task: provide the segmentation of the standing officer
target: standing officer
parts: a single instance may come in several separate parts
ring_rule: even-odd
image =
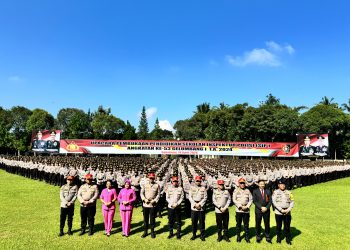
[[[91,174],[87,174],[86,173],[85,178],[86,183],[82,185],[79,189],[78,194],[78,199],[81,205],[80,209],[81,221],[81,231],[80,235],[83,235],[85,233],[87,221],[88,221],[89,227],[89,236],[93,235],[94,223],[95,216],[96,212],[96,201],[98,197],[98,190],[97,186],[92,183],[93,176]]]
[[[213,190],[213,204],[215,207],[216,221],[218,229],[218,237],[217,241],[219,242],[223,239],[228,242],[230,242],[228,235],[229,214],[229,210],[228,209],[231,202],[231,196],[228,190],[225,189],[225,181],[223,180],[217,180],[218,188]],[[224,233],[222,237],[222,228]]]
[[[250,243],[249,234],[249,226],[250,210],[249,210],[253,200],[252,201],[252,196],[250,192],[246,187],[246,182],[244,178],[243,177],[238,180],[239,186],[234,192],[233,195],[232,199],[236,207],[236,224],[237,238],[237,242],[241,242],[241,238],[240,234],[241,230],[242,222],[243,219],[245,235],[245,239],[247,243]]]
[[[157,209],[157,204],[160,198],[160,189],[159,185],[155,181],[155,174],[156,173],[152,172],[148,174],[149,181],[145,185],[141,186],[141,199],[143,203],[143,207],[144,227],[144,232],[142,236],[140,237],[145,238],[148,234],[148,230],[149,224],[151,227],[151,237],[154,238],[156,237],[154,229],[155,227],[155,220]]]
[[[286,240],[287,244],[291,245],[291,234],[290,230],[291,218],[291,211],[294,205],[294,199],[292,193],[288,190],[286,190],[285,180],[281,178],[278,182],[278,189],[273,192],[272,199],[273,205],[275,208],[276,229],[277,239],[277,243],[281,243],[281,237],[282,221],[284,225],[284,231],[286,238]]]
[[[74,177],[72,176],[68,176],[67,179],[67,184],[63,185],[60,190],[60,199],[61,203],[60,208],[61,206],[60,215],[60,231],[59,236],[63,236],[64,234],[63,230],[65,225],[66,218],[68,217],[68,235],[72,235],[72,225],[74,213],[74,203],[77,197],[77,195],[78,189],[76,185],[73,185]]]
[[[177,176],[173,176],[171,180],[172,181],[172,185],[167,188],[166,195],[166,200],[168,203],[168,208],[169,230],[169,234],[168,239],[172,238],[174,236],[173,231],[174,224],[176,219],[177,228],[177,232],[176,235],[177,239],[181,239],[181,204],[184,198],[184,191],[182,187],[178,185],[178,178]]]
[[[202,186],[201,180],[202,182],[202,180],[201,176],[196,176],[195,179],[195,185],[190,187],[189,195],[189,199],[191,206],[191,211],[192,229],[193,237],[192,235],[191,240],[195,240],[196,236],[197,228],[198,221],[199,221],[200,229],[200,237],[202,241],[205,241],[205,206],[207,199],[207,192],[206,187]]]
[[[272,202],[272,198],[271,193],[269,189],[265,188],[265,180],[259,178],[258,183],[258,188],[253,191],[253,201],[255,205],[255,211],[256,233],[256,239],[259,244],[261,241],[261,222],[263,217],[263,221],[264,219],[265,233],[266,241],[271,244],[270,231],[270,209]]]

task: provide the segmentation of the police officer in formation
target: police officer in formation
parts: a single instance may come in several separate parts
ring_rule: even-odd
[[[219,242],[223,239],[228,242],[230,242],[228,235],[229,213],[229,206],[231,202],[231,196],[228,190],[225,189],[225,184],[224,180],[217,180],[218,188],[213,190],[213,197],[212,201],[215,208],[216,221],[218,233],[218,236],[217,241]],[[222,233],[222,229],[223,231],[223,236]]]
[[[141,197],[143,204],[144,229],[144,234],[143,232],[142,238],[147,237],[148,233],[149,225],[151,228],[151,238],[155,238],[156,237],[155,230],[154,232],[156,221],[155,221],[157,209],[157,204],[160,198],[160,188],[159,184],[155,182],[155,173],[151,171],[148,175],[149,181],[145,183],[145,184],[141,186]]]
[[[255,205],[255,215],[256,239],[259,244],[262,240],[261,235],[261,224],[262,218],[264,221],[266,242],[271,243],[270,230],[270,208],[272,204],[272,196],[270,190],[265,188],[265,180],[263,179],[259,179],[258,184],[258,188],[256,188],[253,192],[253,202]]]
[[[67,184],[63,185],[60,190],[60,202],[61,200],[60,208],[61,206],[60,213],[60,231],[59,236],[63,236],[64,234],[64,230],[65,222],[68,216],[68,235],[72,235],[72,227],[74,212],[74,203],[77,197],[78,190],[77,186],[73,184],[74,178],[73,176],[68,176],[67,179]]]
[[[90,173],[85,176],[86,183],[82,185],[79,189],[78,194],[78,199],[80,203],[81,227],[81,231],[80,235],[81,235],[85,234],[87,222],[88,222],[89,228],[89,232],[88,234],[89,236],[93,235],[94,231],[94,225],[96,210],[96,201],[98,197],[98,190],[97,185],[93,184],[92,181],[93,177]]]
[[[207,191],[205,186],[202,186],[202,177],[200,176],[196,176],[195,179],[195,185],[191,186],[189,193],[189,199],[191,206],[191,215],[192,227],[192,231],[193,237],[192,235],[191,240],[195,240],[197,236],[196,234],[197,232],[198,222],[199,220],[200,232],[200,239],[205,242],[205,206],[207,199]]]
[[[292,217],[291,216],[291,211],[294,205],[294,199],[292,193],[288,190],[286,190],[285,179],[280,179],[278,182],[278,189],[273,192],[272,198],[272,202],[275,209],[276,229],[277,239],[277,243],[281,243],[281,235],[282,225],[283,223],[284,231],[285,235],[287,244],[291,245],[291,235],[290,226]]]
[[[250,207],[253,201],[251,192],[250,192],[248,188],[246,188],[246,180],[243,178],[238,179],[239,187],[234,191],[232,199],[234,204],[236,207],[236,224],[237,242],[241,242],[241,232],[242,222],[243,220],[245,235],[245,239],[247,243],[250,243],[249,232]]]
[[[171,180],[172,184],[172,185],[167,188],[166,193],[166,200],[168,204],[168,216],[169,224],[168,222],[169,228],[169,234],[168,239],[172,238],[174,235],[173,231],[175,222],[176,220],[176,238],[179,239],[181,238],[181,204],[184,198],[184,192],[183,188],[179,185],[178,177],[177,176],[173,176]]]

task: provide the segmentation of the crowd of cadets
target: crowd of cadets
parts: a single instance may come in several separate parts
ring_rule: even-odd
[[[8,172],[43,181],[55,185],[64,186],[68,188],[75,187],[80,191],[83,186],[88,194],[92,184],[100,194],[107,181],[116,187],[117,194],[123,188],[126,181],[130,183],[136,195],[136,200],[133,205],[142,205],[144,218],[144,232],[142,237],[146,237],[150,228],[152,238],[155,238],[155,219],[157,215],[161,218],[163,209],[167,206],[169,221],[169,238],[173,237],[176,228],[176,238],[181,239],[181,216],[191,217],[192,223],[192,240],[197,239],[197,229],[201,230],[199,236],[201,240],[205,241],[205,215],[208,208],[215,208],[216,220],[218,231],[218,240],[230,241],[227,234],[229,217],[228,209],[233,203],[236,211],[236,228],[237,242],[241,241],[241,228],[243,223],[246,241],[249,242],[249,231],[250,206],[255,203],[256,234],[257,243],[261,241],[261,221],[264,220],[266,241],[271,243],[270,230],[270,207],[274,210],[277,228],[277,242],[281,243],[281,229],[283,224],[287,243],[291,244],[290,224],[291,220],[291,212],[294,202],[291,192],[286,190],[350,176],[350,166],[345,162],[293,160],[235,160],[226,158],[220,159],[202,159],[180,158],[173,159],[161,158],[126,157],[89,157],[45,156],[9,156],[1,155],[0,160],[0,167]],[[88,218],[92,236],[94,211],[93,216],[89,216],[88,202],[83,202],[81,206],[82,212],[82,229],[84,232]],[[68,213],[67,207],[61,204],[61,219],[63,214],[64,220]],[[68,217],[68,227],[70,232],[72,220]],[[74,203],[74,195],[70,195],[68,199]],[[184,202],[184,212],[180,205]],[[91,194],[96,198],[97,194]],[[83,199],[78,197],[79,202]]]

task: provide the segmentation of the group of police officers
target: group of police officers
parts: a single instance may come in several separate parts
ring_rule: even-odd
[[[176,235],[177,240],[181,238],[181,228],[183,215],[190,215],[192,223],[192,241],[198,237],[205,242],[205,215],[208,208],[215,208],[218,241],[230,241],[228,234],[229,217],[229,207],[232,203],[235,207],[236,230],[237,242],[241,242],[242,238],[241,233],[243,224],[245,242],[250,242],[249,229],[250,210],[251,204],[255,205],[256,242],[262,242],[261,224],[264,220],[264,229],[266,241],[271,243],[270,226],[270,209],[274,209],[276,224],[277,243],[281,243],[283,226],[287,244],[291,244],[291,234],[290,230],[291,218],[291,211],[294,205],[294,200],[290,191],[286,187],[298,186],[299,181],[301,186],[343,177],[349,176],[350,166],[344,163],[318,163],[313,170],[304,166],[298,169],[283,169],[283,174],[279,175],[271,167],[256,176],[251,171],[244,174],[242,170],[227,174],[221,173],[218,168],[228,168],[220,162],[213,167],[212,163],[208,160],[192,162],[187,159],[174,160],[164,159],[151,166],[141,166],[149,171],[146,173],[140,172],[140,168],[135,171],[126,171],[115,176],[113,175],[118,190],[123,187],[123,182],[129,178],[142,206],[144,221],[144,229],[143,238],[147,236],[150,228],[152,238],[156,237],[155,228],[157,215],[161,216],[165,203],[168,208],[169,239]],[[71,168],[65,167],[65,172],[59,174],[60,178],[53,178],[62,185],[62,179],[67,182],[61,188],[60,194],[61,204],[60,227],[60,236],[64,235],[63,231],[66,219],[68,223],[68,234],[72,235],[72,224],[75,200],[78,199],[80,204],[81,224],[81,235],[85,234],[87,223],[89,224],[89,236],[94,233],[94,219],[96,212],[96,201],[108,175],[93,168]],[[48,166],[41,162],[25,161],[21,159],[8,156],[0,156],[0,167],[10,172],[19,174],[39,180],[42,175],[44,180],[46,176],[39,168],[53,168],[62,170],[62,166]],[[291,179],[290,172],[302,172],[307,175],[294,175]],[[182,213],[182,205],[184,201],[185,213]],[[199,228],[200,234],[196,236]],[[275,178],[270,178],[272,173]],[[233,181],[228,181],[233,177]],[[46,178],[51,179],[50,175]]]

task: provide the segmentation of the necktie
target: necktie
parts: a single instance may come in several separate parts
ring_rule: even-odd
[[[261,190],[262,197],[264,200],[264,190]]]

